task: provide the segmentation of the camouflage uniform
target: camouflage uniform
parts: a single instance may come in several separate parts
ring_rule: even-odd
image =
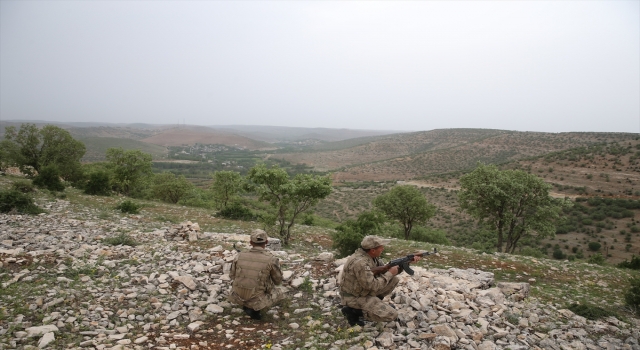
[[[259,310],[271,306],[284,298],[286,290],[283,286],[279,286],[282,282],[282,273],[279,264],[279,259],[263,248],[254,246],[251,250],[244,252],[240,252],[232,264],[229,276],[233,280],[232,287],[232,291],[229,297],[230,302],[255,310]]]
[[[340,291],[342,298],[342,305],[357,309],[362,309],[365,320],[374,321],[391,321],[397,318],[397,311],[387,303],[382,302],[381,298],[390,294],[398,283],[398,278],[388,272],[382,274],[374,275],[371,271],[372,268],[383,265],[378,259],[370,257],[364,249],[360,248],[354,254],[349,257],[343,268],[343,276]]]

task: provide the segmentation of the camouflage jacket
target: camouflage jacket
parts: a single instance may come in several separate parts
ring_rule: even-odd
[[[246,301],[267,294],[273,289],[274,285],[280,285],[282,282],[282,274],[279,263],[279,259],[274,256],[268,251],[260,247],[253,247],[251,250],[239,253],[235,260],[233,261],[229,275],[233,280],[232,287],[232,293],[241,300]]]
[[[370,296],[376,296],[391,280],[394,277],[389,271],[382,274],[374,275],[370,268],[384,265],[379,259],[375,259],[369,256],[363,249],[359,248],[354,254],[349,257],[343,268],[343,275],[340,289],[342,296],[353,296],[357,297]]]

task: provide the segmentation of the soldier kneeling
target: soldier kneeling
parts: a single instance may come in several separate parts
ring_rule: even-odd
[[[248,251],[239,253],[233,262],[231,268],[229,275],[232,280],[232,290],[228,301],[243,306],[244,312],[253,319],[260,320],[261,318],[260,310],[271,306],[285,297],[286,288],[280,286],[282,282],[282,274],[279,263],[279,259],[274,256],[271,252],[265,249],[268,242],[268,238],[266,232],[262,230],[256,230],[252,233],[250,244],[252,245],[252,249]]]
[[[396,277],[399,271],[398,265],[387,269],[380,268],[374,273],[373,268],[384,266],[379,258],[384,248],[391,240],[376,236],[366,236],[361,243],[361,248],[357,249],[348,259],[344,266],[340,291],[343,306],[342,311],[351,326],[358,325],[364,326],[364,322],[360,321],[361,316],[366,320],[378,322],[382,321],[387,322],[397,319],[398,314],[394,307],[382,301],[386,295],[390,295],[400,280]],[[419,261],[420,257],[415,256],[413,261]]]

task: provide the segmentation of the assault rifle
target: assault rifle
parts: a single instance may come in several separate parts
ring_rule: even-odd
[[[387,272],[391,268],[395,266],[399,266],[399,274],[405,271],[410,275],[414,275],[414,271],[409,267],[409,263],[413,262],[414,257],[418,256],[422,257],[437,253],[436,247],[432,252],[426,252],[420,253],[410,254],[404,257],[398,258],[390,261],[388,264],[371,269],[374,275]]]

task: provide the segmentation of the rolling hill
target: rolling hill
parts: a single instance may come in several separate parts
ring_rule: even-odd
[[[234,146],[251,150],[270,149],[274,149],[273,145],[262,141],[258,141],[242,136],[203,127],[189,127],[185,128],[173,128],[165,130],[155,135],[140,140],[147,143],[165,146],[175,146],[199,144],[221,144],[229,146]]]
[[[86,152],[82,160],[84,162],[91,162],[104,161],[107,148],[113,148],[120,147],[126,150],[130,150],[135,149],[140,150],[145,153],[151,154],[154,160],[166,158],[167,152],[166,147],[151,144],[131,139],[108,137],[87,137],[83,138],[78,138],[78,140],[83,142],[86,147]]]

